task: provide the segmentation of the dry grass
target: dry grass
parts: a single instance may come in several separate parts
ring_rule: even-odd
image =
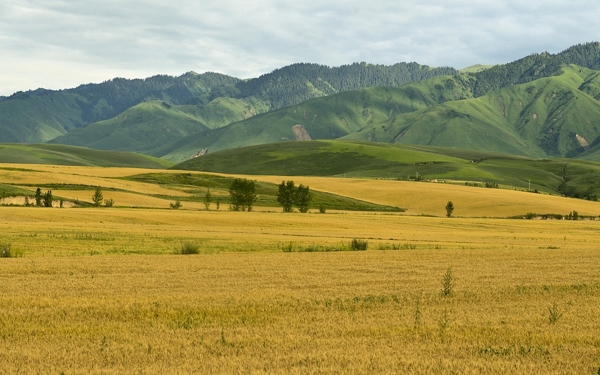
[[[488,189],[446,184],[405,182],[400,181],[314,177],[292,177],[296,183],[307,185],[312,189],[337,194],[380,204],[406,208],[408,215],[422,215],[445,216],[445,204],[450,200],[455,204],[454,216],[469,217],[504,217],[524,215],[530,212],[542,214],[558,214],[565,215],[572,211],[578,211],[579,215],[596,216],[600,215],[600,202],[591,202],[583,200],[500,189]],[[191,195],[176,187],[122,180],[117,178],[146,173],[154,173],[158,171],[130,168],[109,168],[3,164],[4,167],[29,169],[34,172],[26,172],[15,170],[0,170],[0,181],[20,186],[20,184],[78,184],[123,190],[118,198],[114,198],[117,205],[129,207],[168,207],[169,200],[152,197],[145,198],[140,195],[157,195],[186,197]],[[91,202],[91,193],[83,191],[79,192],[72,191],[63,193],[65,198],[75,197],[83,201]],[[278,184],[289,177],[273,176],[242,176],[249,178]],[[201,209],[203,204],[183,203],[186,209]],[[201,173],[196,172],[168,170],[160,173]],[[273,209],[256,207],[259,211]],[[28,187],[32,192],[36,188]]]
[[[427,217],[392,214],[351,213],[305,214],[117,208],[59,209],[0,207],[0,243],[10,243],[24,258],[0,258],[0,367],[4,373],[63,373],[67,374],[158,373],[473,373],[597,373],[599,367],[600,289],[600,221],[552,221]],[[395,184],[383,181],[321,179],[331,190],[366,196],[366,189],[373,189],[373,200],[392,199]],[[340,247],[354,238],[369,240],[369,251],[320,253],[282,252],[284,245]],[[497,190],[460,188],[426,183],[401,186],[440,186],[443,201],[471,190],[497,194]],[[448,296],[441,295],[443,277],[451,266],[454,288]],[[200,255],[174,255],[187,243],[199,246]],[[319,179],[303,179],[298,182],[318,186]],[[101,170],[92,172],[105,175],[124,171]],[[151,199],[133,191],[128,194]],[[457,214],[462,202],[456,198]]]
[[[7,259],[0,263],[3,292],[0,299],[1,313],[0,365],[6,372],[125,373],[545,373],[595,373],[600,342],[597,336],[599,295],[598,257],[586,251],[554,251],[545,249],[522,252],[508,250],[436,251],[432,250],[323,253],[269,253],[186,256],[111,256]],[[440,297],[441,279],[450,264],[458,281],[451,297]],[[550,324],[548,308],[554,303],[565,315],[554,324]]]
[[[296,183],[307,185],[314,189],[365,200],[375,203],[400,207],[408,209],[406,214],[445,216],[445,204],[451,199],[456,207],[454,216],[473,217],[507,217],[525,214],[529,212],[544,214],[548,213],[565,215],[574,210],[583,215],[596,216],[600,215],[600,202],[593,202],[577,199],[515,191],[499,189],[489,189],[439,183],[434,183],[381,180],[353,179],[318,177],[293,177]],[[254,178],[269,182],[280,183],[283,178],[278,176],[254,176]]]

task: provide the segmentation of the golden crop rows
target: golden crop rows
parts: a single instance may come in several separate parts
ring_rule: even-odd
[[[0,207],[0,244],[7,244],[24,257],[0,259],[0,369],[5,373],[63,373],[67,374],[154,373],[473,373],[596,373],[600,365],[600,252],[600,221],[578,221],[456,218],[435,217],[355,212],[307,213],[203,211],[185,204],[182,210],[147,208],[67,208]],[[406,195],[410,185],[382,181],[294,178],[300,183],[368,199],[367,189],[373,189],[373,201],[398,202],[391,191],[401,185]],[[458,210],[468,203],[455,198],[470,191],[490,193],[490,202],[503,191],[429,184],[413,184],[423,190],[435,185],[434,199],[442,203],[453,198]],[[558,214],[574,210],[593,213],[596,203],[505,191],[505,195],[564,202]],[[116,176],[118,171],[81,169],[77,172],[94,182]],[[368,251],[305,252],[346,249],[353,237],[368,241]],[[134,189],[169,189],[138,186],[116,199],[157,199]],[[200,255],[175,255],[186,242],[199,245]],[[413,192],[410,212],[427,204]],[[452,291],[445,297],[441,292],[449,271]],[[26,178],[30,171],[12,176]],[[471,200],[484,203],[485,196]],[[271,177],[275,183],[287,178]]]

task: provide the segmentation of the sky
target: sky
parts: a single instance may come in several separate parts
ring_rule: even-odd
[[[253,78],[290,64],[304,62],[336,66],[360,62],[389,65],[399,62],[414,62],[431,66],[451,66],[458,69],[477,64],[496,64],[510,62],[533,53],[556,53],[576,44],[600,40],[600,2],[596,0],[345,0],[203,0],[197,1],[129,0],[1,0],[0,8],[0,95],[40,88],[65,89],[88,83],[99,83],[116,77],[143,78],[161,74],[177,76],[189,71],[202,72],[213,71],[241,78]]]

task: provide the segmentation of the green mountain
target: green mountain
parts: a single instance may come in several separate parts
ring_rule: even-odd
[[[582,198],[595,199],[600,193],[600,163],[568,159],[533,159],[485,151],[435,147],[340,141],[313,141],[309,142],[281,142],[220,151],[180,163],[171,169],[241,174],[295,176],[336,176],[405,179],[439,179],[475,183],[483,185],[527,189]]]
[[[322,125],[317,121],[316,126],[306,125],[311,136],[328,139],[340,137],[358,130],[376,119],[389,119],[390,113],[412,111],[445,100],[456,99],[465,95],[458,88],[451,98],[445,98],[432,87],[436,84],[445,82],[448,76],[434,78],[423,86],[409,84],[399,88],[377,87],[356,93],[352,91],[314,99],[294,107],[295,113],[287,108],[266,113],[269,103],[251,96],[246,99],[219,97],[206,104],[178,106],[158,102],[142,103],[128,110],[113,119],[91,124],[81,129],[77,129],[50,141],[50,143],[78,145],[84,147],[142,152],[176,161],[184,160],[206,148],[212,150],[279,141],[283,139],[296,139],[293,126],[304,123],[307,115],[330,118],[341,111],[345,117],[340,119],[335,125],[330,124]],[[230,123],[236,124],[223,132],[216,130],[209,133],[205,130],[221,128]],[[283,129],[277,128],[285,125],[290,125]],[[237,123],[245,119],[249,121],[242,123]]]
[[[380,142],[439,146],[486,150],[532,157],[575,157],[582,155],[600,141],[600,102],[594,97],[600,94],[600,74],[596,71],[571,65],[562,68],[552,76],[492,91],[483,96],[475,98],[471,89],[476,86],[477,77],[471,74],[440,77],[405,85],[399,88],[377,87],[347,92],[309,100],[300,104],[263,114],[220,128],[197,133],[169,144],[154,155],[177,161],[206,149],[210,152],[265,143],[292,140],[323,139],[340,139]]]
[[[398,63],[390,66],[370,64],[364,62],[336,67],[331,67],[315,64],[294,64],[250,80],[237,82],[231,94],[239,98],[255,97],[270,104],[270,111],[297,104],[312,98],[320,97],[342,92],[377,86],[398,87],[410,82],[416,82],[444,75],[453,75],[459,72],[453,68],[446,67],[438,68],[433,68],[415,63]]]
[[[232,122],[239,121],[249,117],[265,108],[257,101],[246,101],[229,98],[218,98],[205,105],[172,105],[162,101],[151,101],[142,103],[130,108],[114,118],[91,124],[83,128],[77,129],[54,139],[48,143],[77,145],[95,149],[133,151],[151,154],[168,143],[182,138],[191,134],[226,125]]]
[[[598,72],[575,66],[567,66],[562,69],[559,75],[541,79],[492,91],[482,97],[444,103],[407,114],[400,114],[382,123],[375,123],[345,137],[349,140],[368,140],[383,142],[453,147],[494,151],[526,156],[543,157],[576,157],[586,151],[600,136],[600,102],[588,93],[595,93],[600,87]]]
[[[583,156],[593,158],[596,132],[584,127],[594,122],[588,117],[595,115],[594,103],[600,95],[597,80],[588,69],[600,70],[600,43],[588,43],[574,46],[558,54],[534,54],[513,62],[484,69],[474,68],[460,74],[453,68],[432,68],[414,63],[401,63],[389,66],[360,63],[333,68],[315,64],[295,64],[247,81],[215,73],[188,73],[179,77],[159,76],[141,80],[114,79],[97,85],[92,84],[61,91],[39,90],[17,93],[0,101],[0,141],[26,143],[48,141],[96,148],[136,151],[180,161],[207,149],[211,151],[290,139],[330,139],[347,136],[356,139],[406,142],[410,139],[421,144],[451,145],[452,137],[448,129],[440,134],[440,124],[451,124],[455,132],[456,147],[474,147],[535,156]],[[530,94],[514,93],[506,95],[520,95],[519,105],[540,111],[528,126],[525,114],[515,115],[518,108],[505,108],[500,118],[497,106],[489,96],[514,86],[532,83],[536,91],[540,80],[555,77],[568,64],[576,64],[590,74],[576,89],[571,85],[555,93],[572,115],[559,114],[554,127],[545,123],[562,107],[543,104],[541,98],[536,101]],[[409,132],[393,134],[400,126],[419,122],[422,114],[433,123],[419,127],[411,125]],[[565,104],[578,98],[579,92],[586,95],[584,102],[577,105]],[[576,125],[566,124],[569,121],[584,121]],[[538,129],[542,118],[545,122],[542,130]],[[583,148],[578,150],[573,139]],[[424,133],[418,136],[417,127]]]
[[[57,91],[40,89],[33,91],[16,93],[0,102],[0,142],[36,143],[50,140],[91,123],[112,118],[129,108],[145,101],[158,99],[174,104],[184,104],[216,87],[237,83],[239,79],[215,73],[187,73],[179,77],[157,76],[145,79],[135,79],[131,80],[118,78],[99,84],[83,85],[73,89]]]
[[[173,165],[167,161],[149,156],[129,152],[107,151],[103,151],[71,146],[42,144],[0,144],[0,163],[39,164],[85,166],[124,167],[163,169]]]
[[[309,100],[297,105],[254,116],[246,120],[220,128],[193,134],[166,146],[153,155],[176,161],[184,160],[200,150],[206,149],[210,152],[224,149],[291,140],[324,139],[336,139],[353,133],[370,125],[384,123],[396,114],[412,112],[447,101],[471,96],[470,92],[464,90],[465,85],[454,85],[450,88],[446,88],[448,82],[455,82],[450,76],[441,76],[429,80],[407,84],[401,87],[376,87],[346,92]]]
[[[161,75],[145,79],[126,79],[118,78],[99,84],[89,84],[66,90],[56,91],[42,89],[17,93],[0,101],[0,142],[34,143],[47,141],[89,124],[113,118],[134,106],[147,101],[160,100],[172,105],[206,105],[218,98],[240,99],[253,104],[261,112],[291,104],[297,104],[304,100],[337,92],[377,85],[398,85],[443,74],[452,74],[456,72],[453,68],[440,68],[434,69],[414,63],[402,63],[391,66],[373,65],[363,63],[335,68],[313,64],[298,64],[283,68],[255,79],[243,80],[216,73],[197,74],[192,72],[176,77]]]

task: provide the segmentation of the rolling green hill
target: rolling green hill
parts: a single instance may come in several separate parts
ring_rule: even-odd
[[[600,194],[600,164],[588,161],[565,159],[533,159],[483,151],[448,148],[339,141],[314,141],[310,142],[282,142],[221,151],[192,159],[171,168],[177,169],[239,174],[270,175],[336,176],[405,179],[447,180],[494,185],[513,188],[537,190],[543,192],[583,198]]]
[[[307,139],[334,139],[342,137],[374,124],[384,123],[396,114],[416,111],[446,101],[469,97],[471,93],[465,90],[465,85],[454,85],[448,88],[448,82],[456,82],[449,76],[441,76],[428,80],[407,84],[401,87],[376,87],[346,92],[309,100],[300,104],[263,114],[220,128],[194,134],[166,146],[152,155],[176,161],[180,161],[203,149],[213,152],[219,150],[288,140]]]
[[[118,78],[98,84],[83,85],[73,89],[57,91],[40,89],[26,92],[19,92],[0,101],[0,142],[35,143],[48,141],[75,129],[91,123],[112,118],[133,106],[145,101],[159,99],[174,104],[184,104],[198,96],[208,92],[213,88],[236,83],[239,79],[215,73],[198,74],[191,72],[178,77],[158,76],[145,79],[135,79],[131,80]]]
[[[139,154],[127,152],[109,151],[103,151],[71,146],[42,144],[0,144],[0,163],[39,164],[85,166],[125,167],[164,169],[173,165],[165,160]]]
[[[215,73],[187,73],[179,77],[161,76],[132,80],[118,78],[99,84],[83,85],[74,89],[55,91],[41,89],[13,95],[0,101],[0,141],[26,143],[49,141],[101,149],[135,151],[179,161],[206,150],[212,151],[285,140],[340,138],[477,148],[537,157],[550,156],[597,158],[595,117],[599,97],[600,42],[576,45],[556,54],[534,54],[506,64],[489,67],[473,67],[461,73],[452,68],[432,68],[414,63],[401,63],[388,66],[359,63],[337,67],[309,64],[294,64],[253,79],[243,80]],[[570,63],[581,67],[565,73]]]
[[[600,137],[600,102],[585,92],[594,92],[598,87],[598,72],[574,66],[563,67],[560,75],[536,80],[526,84],[514,85],[504,89],[493,91],[482,97],[445,103],[407,114],[400,114],[382,123],[375,123],[343,138],[350,140],[365,140],[486,150],[536,157],[577,157]]]
[[[377,87],[347,92],[309,100],[300,104],[263,114],[220,128],[201,132],[173,142],[152,155],[176,161],[183,160],[201,150],[215,151],[288,140],[319,139],[339,139],[452,147],[484,150],[533,157],[576,157],[595,145],[600,134],[600,102],[592,96],[600,92],[600,77],[597,71],[571,65],[563,67],[556,75],[493,91],[476,99],[470,90],[476,78],[471,75],[444,76],[405,85],[399,88]],[[591,152],[589,158],[595,158]]]
[[[171,105],[163,101],[152,101],[139,104],[129,109],[112,119],[90,124],[83,128],[74,130],[65,135],[53,139],[48,143],[74,145],[97,149],[109,150],[133,151],[151,154],[168,143],[182,138],[188,135],[213,128],[217,128],[251,116],[262,109],[260,102],[253,100],[246,101],[228,98],[218,98],[205,105]]]
[[[362,63],[334,68],[315,64],[297,64],[282,68],[254,79],[244,80],[212,72],[200,74],[190,72],[178,77],[160,75],[144,79],[126,79],[118,78],[98,84],[82,85],[76,88],[58,91],[41,89],[17,93],[0,101],[0,142],[34,143],[47,141],[89,124],[110,119],[143,102],[155,100],[163,101],[171,105],[206,105],[218,98],[229,98],[240,99],[253,105],[254,114],[292,104],[297,104],[306,99],[354,89],[379,85],[398,86],[405,83],[446,74],[456,74],[453,68],[431,68],[414,63],[401,63],[389,66]],[[135,124],[121,123],[127,127]]]

